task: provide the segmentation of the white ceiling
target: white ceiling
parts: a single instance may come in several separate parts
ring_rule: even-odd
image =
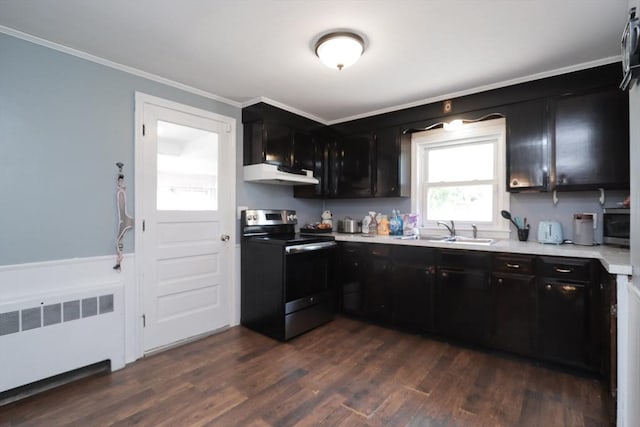
[[[275,101],[324,122],[329,123],[436,100],[542,76],[619,60],[620,37],[628,12],[628,0],[236,0],[0,0],[0,26],[43,39],[180,83],[243,104],[261,97]],[[363,36],[366,43],[365,53],[358,63],[342,71],[328,69],[314,56],[313,45],[322,34],[335,29],[351,29]]]

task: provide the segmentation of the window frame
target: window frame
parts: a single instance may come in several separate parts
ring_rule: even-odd
[[[446,130],[442,128],[413,133],[411,139],[411,179],[412,183],[411,198],[412,212],[418,213],[421,233],[426,234],[440,234],[446,230],[435,221],[426,221],[426,215],[422,210],[423,200],[427,195],[428,187],[425,183],[427,157],[426,153],[429,149],[479,142],[494,141],[494,179],[492,180],[494,197],[493,204],[494,213],[492,222],[456,221],[456,231],[463,235],[471,233],[471,224],[477,224],[478,231],[484,236],[495,238],[509,238],[510,234],[509,222],[500,216],[500,210],[510,210],[510,195],[506,187],[506,122],[504,118],[479,122],[465,124],[458,130]],[[453,185],[477,184],[488,183],[487,179],[476,181],[464,181],[452,182]],[[441,182],[436,186],[444,186]]]

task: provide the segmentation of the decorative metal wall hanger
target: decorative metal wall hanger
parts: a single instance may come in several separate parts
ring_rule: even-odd
[[[123,245],[122,240],[127,231],[134,226],[134,218],[127,214],[126,209],[126,187],[124,184],[123,163],[119,162],[115,164],[119,169],[117,181],[117,192],[116,192],[118,212],[118,222],[119,220],[118,235],[116,241],[117,260],[116,264],[113,268],[119,272],[121,269],[121,264],[123,257],[122,253],[123,249]]]
[[[404,129],[401,134],[409,134],[417,132],[425,131],[437,128],[441,128],[451,123],[458,121],[460,125],[474,123],[486,120],[501,118],[506,117],[501,113],[490,113],[485,115],[478,118],[472,119],[456,119],[449,122],[442,121],[434,123],[424,128],[414,128]]]

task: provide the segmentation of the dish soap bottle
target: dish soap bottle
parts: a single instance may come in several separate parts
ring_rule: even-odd
[[[371,216],[371,220],[369,224],[369,229],[368,234],[375,235],[379,233],[377,233],[378,227],[378,222],[376,218],[376,213],[374,212],[370,212]]]
[[[382,215],[382,219],[378,225],[378,235],[384,236],[388,236],[389,234],[389,221],[387,217],[387,215]]]
[[[392,209],[392,215],[389,221],[390,235],[396,236],[398,235],[402,235],[402,220],[399,215],[399,211],[394,209],[393,211]]]

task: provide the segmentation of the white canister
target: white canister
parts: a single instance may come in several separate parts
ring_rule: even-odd
[[[594,242],[593,223],[594,225],[593,214],[579,213],[578,214],[574,214],[573,227],[574,234],[573,239],[574,244],[579,245],[592,246]]]

